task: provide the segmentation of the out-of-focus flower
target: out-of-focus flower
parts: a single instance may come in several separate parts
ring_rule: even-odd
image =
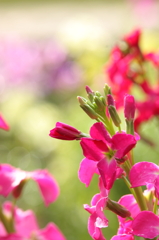
[[[44,201],[46,205],[48,205],[57,199],[57,198],[59,194],[59,188],[54,178],[49,174],[47,170],[37,170],[33,172],[26,172],[19,169],[15,168],[10,165],[6,164],[1,164],[0,167],[0,195],[2,195],[5,197],[12,193],[15,198],[19,197],[23,188],[23,187],[27,180],[32,179],[37,183],[41,193]]]
[[[1,113],[0,118],[0,128],[6,130],[7,132],[10,128],[6,121],[4,119]]]
[[[55,90],[65,90],[72,91],[78,87],[81,83],[81,79],[82,71],[78,64],[73,59],[63,46],[54,41],[49,40],[41,42],[28,42],[14,41],[0,40],[0,75],[1,81],[0,85],[2,94],[9,89],[14,88],[21,87],[27,89],[31,89],[35,93],[43,95],[48,94]]]
[[[11,240],[24,240],[24,238],[29,240],[34,239],[40,239],[49,240],[53,239],[60,240],[65,240],[65,238],[61,232],[58,228],[54,223],[50,223],[43,229],[39,229],[39,227],[36,218],[34,214],[31,210],[24,211],[16,207],[13,208],[12,204],[10,202],[6,202],[3,206],[3,213],[9,217],[11,217],[12,211],[13,211],[14,224],[15,232],[14,234],[7,234],[4,228],[3,230],[0,234],[0,239]],[[1,226],[2,228],[2,223]]]

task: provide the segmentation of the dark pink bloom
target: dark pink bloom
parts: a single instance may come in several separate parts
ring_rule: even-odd
[[[141,31],[138,29],[134,31],[130,34],[124,37],[124,40],[128,43],[130,47],[138,47],[139,42],[141,34]]]
[[[9,130],[10,127],[9,126],[5,120],[4,119],[2,115],[0,115],[0,128],[6,130],[6,131]]]
[[[106,130],[103,124],[104,123],[98,122],[100,123],[96,123],[91,127],[90,132],[90,134],[91,138],[82,138],[81,143],[81,144],[83,151],[84,156],[89,160],[91,160],[97,162],[97,167],[100,174],[102,178],[104,184],[107,189],[111,188],[116,178],[117,174],[117,164],[116,160],[122,162],[125,155],[136,145],[136,141],[135,137],[129,134],[123,133],[117,133],[113,136],[111,138],[109,134]],[[92,164],[94,163],[90,163],[93,168],[93,172],[95,169],[95,165]],[[90,183],[86,180],[86,184]],[[81,172],[81,167],[80,169],[80,174]]]
[[[57,123],[55,128],[51,130],[49,136],[55,138],[63,140],[73,140],[77,139],[76,140],[81,138],[81,132],[75,128],[71,126],[64,123],[58,122]]]
[[[102,181],[100,181],[99,184],[101,189],[101,193],[94,195],[91,202],[91,206],[90,206],[86,204],[84,205],[84,209],[88,211],[91,214],[88,220],[88,231],[91,237],[95,240],[106,240],[103,235],[101,229],[102,228],[108,227],[108,220],[105,216],[103,212],[107,204],[108,198],[108,193],[106,189],[104,187],[102,183]]]
[[[139,162],[134,165],[131,170],[129,176],[132,187],[142,186],[144,185],[153,184],[154,188],[155,188],[155,193],[158,199],[159,195],[159,169],[158,165],[155,164],[151,162]]]
[[[126,95],[124,99],[124,115],[127,120],[132,120],[134,119],[135,111],[135,106],[136,108],[135,104],[135,100],[134,97],[130,95]]]
[[[0,191],[0,195],[2,195],[5,197],[9,195],[11,193],[16,197],[20,196],[21,190],[20,186],[26,181],[30,179],[32,179],[37,182],[39,188],[45,203],[47,205],[56,200],[59,194],[59,188],[56,181],[55,180],[47,171],[48,170],[37,170],[33,172],[26,172],[15,168],[10,165],[6,164],[1,164],[0,167],[0,187],[1,185]]]
[[[152,239],[159,235],[159,217],[157,216],[153,213],[149,211],[141,211],[134,220],[132,224],[133,234],[137,236],[140,236],[144,238]]]
[[[140,237],[151,239],[159,235],[159,218],[153,213],[149,211],[140,211],[140,209],[133,196],[134,195],[129,194],[122,197],[119,201],[119,203],[125,207],[131,212],[131,216],[134,220],[123,218],[119,216],[118,215],[119,224],[118,235],[114,236],[111,240],[123,240],[121,239],[127,240],[125,239],[133,240],[135,235],[136,236],[142,236]]]

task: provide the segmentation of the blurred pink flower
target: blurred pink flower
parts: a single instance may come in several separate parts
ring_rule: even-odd
[[[13,87],[17,88],[18,87],[31,89],[34,92],[38,94],[48,94],[55,90],[66,90],[72,91],[78,87],[81,83],[82,70],[77,63],[73,59],[62,45],[53,40],[39,41],[40,42],[15,41],[7,40],[3,39],[5,40],[0,40],[0,72],[1,80],[0,84],[2,93]]]
[[[6,197],[11,193],[15,196],[13,197],[18,197],[21,193],[23,185],[27,180],[32,179],[37,183],[43,198],[45,205],[49,205],[51,203],[56,200],[59,194],[59,188],[57,183],[53,177],[46,171],[48,170],[38,170],[31,172],[26,172],[19,169],[15,168],[10,165],[6,164],[1,164],[0,167],[0,187],[1,185],[0,191],[0,195],[2,195]]]
[[[10,128],[6,121],[4,119],[1,113],[0,118],[0,128],[6,130],[7,132]]]
[[[61,232],[58,228],[54,223],[50,223],[43,229],[39,229],[39,227],[36,218],[34,214],[31,210],[24,211],[16,207],[14,207],[13,218],[14,218],[14,222],[15,234],[7,234],[4,229],[3,232],[0,232],[0,239],[11,240],[23,240],[27,238],[28,240],[34,238],[42,239],[47,240],[55,239],[58,240],[65,240],[65,238]],[[3,206],[3,211],[5,215],[10,216],[11,216],[12,208],[13,207],[11,203],[10,202],[6,202]]]

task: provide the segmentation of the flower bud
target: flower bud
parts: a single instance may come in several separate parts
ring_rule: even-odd
[[[106,107],[103,103],[103,101],[102,96],[99,97],[95,96],[94,99],[94,101],[97,107],[97,111],[101,111],[105,110],[105,106]]]
[[[58,122],[57,123],[55,128],[51,130],[49,136],[57,139],[66,140],[75,140],[75,139],[77,140],[81,138],[82,134],[80,131],[73,127],[64,123]]]
[[[126,95],[124,99],[124,114],[126,119],[128,120],[132,120],[134,119],[135,111],[135,102],[134,97],[130,95]]]
[[[117,128],[118,127],[119,127],[121,123],[121,121],[115,107],[111,105],[109,107],[108,105],[108,110],[111,117],[113,121],[113,122]]]
[[[88,95],[89,100],[92,102],[93,102],[94,97],[95,93],[88,87],[90,86],[86,86],[86,91]]]
[[[27,179],[25,179],[21,181],[20,184],[13,189],[12,193],[15,198],[19,198],[21,194],[26,182],[27,182]]]
[[[109,107],[110,105],[115,107],[115,102],[113,96],[110,94],[107,95],[107,102]]]
[[[110,199],[108,199],[107,204],[107,208],[116,214],[122,217],[123,218],[130,217],[131,215],[131,214],[125,207],[114,201]]]
[[[105,83],[104,90],[104,91],[106,98],[108,94],[111,94],[111,88],[106,84]]]

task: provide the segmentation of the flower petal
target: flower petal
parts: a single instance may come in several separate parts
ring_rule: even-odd
[[[83,182],[86,186],[87,187],[88,187],[94,174],[97,173],[97,162],[96,162],[92,160],[90,160],[86,158],[85,158],[81,161],[80,166],[78,173],[78,176],[81,182]]]
[[[50,175],[47,170],[38,170],[36,171],[31,173],[31,177],[36,181],[39,187],[45,203],[47,207],[49,204],[56,200],[59,195],[59,188],[57,183],[53,177],[53,176]]]
[[[66,240],[66,239],[62,233],[57,226],[53,223],[49,223],[44,229],[37,231],[36,235],[38,239],[52,240],[56,239],[54,240]]]
[[[112,138],[112,143],[111,147],[113,150],[117,150],[116,154],[115,156],[120,159],[124,157],[134,146],[135,148],[135,146],[137,142],[134,136],[130,134],[122,133],[116,133]]]
[[[139,236],[145,238],[152,239],[159,235],[159,218],[153,213],[149,211],[141,211],[134,220],[132,224],[133,234],[137,236]]]
[[[132,168],[129,175],[131,185],[134,187],[145,185],[149,183],[153,183],[154,182],[156,178],[159,173],[159,167],[155,164],[151,162],[138,162],[140,163],[136,163]]]
[[[107,143],[110,143],[111,142],[111,138],[108,132],[107,132],[105,127],[103,123],[101,122],[97,122],[99,123],[96,123],[91,127],[90,132],[91,137],[95,139],[101,140]]]
[[[107,152],[108,151],[108,147],[107,146],[103,141],[99,140],[95,140],[88,138],[82,138],[81,142],[80,143],[82,147],[83,151],[83,155],[87,158],[91,160],[98,161],[102,159],[103,157],[103,152]]]

